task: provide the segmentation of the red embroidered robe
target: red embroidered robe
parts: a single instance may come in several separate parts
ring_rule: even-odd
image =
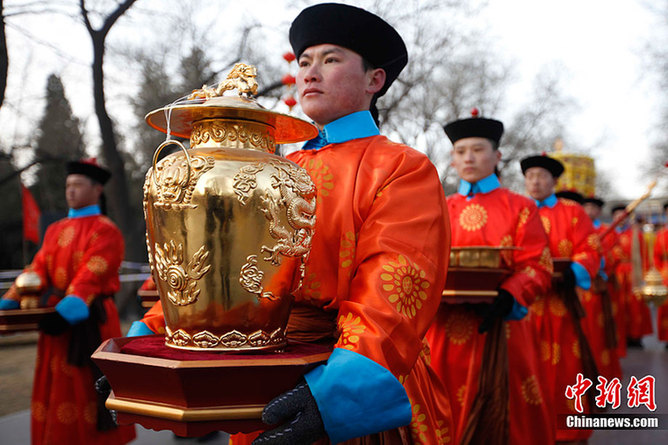
[[[620,264],[617,270],[617,275],[626,308],[626,338],[638,340],[644,336],[652,333],[651,315],[648,307],[639,294],[633,292],[632,287],[631,274],[632,268],[631,264],[632,234],[632,230],[630,227],[619,234],[619,242],[625,258]],[[647,259],[645,244],[641,232],[638,236],[643,267],[642,274],[646,271],[645,263]]]
[[[601,248],[601,254],[605,261],[604,273],[609,278],[605,283],[612,307],[612,320],[605,320],[603,306],[597,305],[593,308],[588,310],[589,305],[598,301],[594,289],[584,290],[579,289],[581,298],[588,316],[583,319],[583,326],[593,349],[599,373],[609,379],[616,377],[621,378],[622,374],[619,358],[619,348],[611,348],[606,344],[605,323],[613,324],[617,328],[616,335],[618,345],[620,340],[618,324],[620,310],[619,291],[614,272],[618,264],[618,254],[615,250],[618,236],[614,230],[601,240],[600,236],[607,231],[608,225],[601,224],[595,231],[599,237]],[[592,311],[592,316],[588,315]]]
[[[31,435],[33,444],[65,444],[69,445],[108,444],[124,444],[135,438],[134,426],[121,427],[105,432],[96,431],[97,400],[92,373],[88,366],[79,367],[70,365],[67,361],[70,332],[66,331],[63,335],[51,336],[40,333],[31,407]],[[39,274],[44,284],[55,289],[55,293],[48,300],[48,306],[55,306],[65,295],[75,295],[81,298],[88,304],[98,295],[112,295],[120,289],[118,273],[124,253],[124,240],[118,228],[105,216],[96,215],[77,218],[67,218],[56,222],[49,226],[45,234],[43,245],[28,268]],[[102,340],[122,335],[116,306],[112,298],[105,298],[103,304],[108,320],[100,325],[100,335]],[[18,298],[13,288],[6,293],[5,298]]]
[[[498,188],[488,193],[477,193],[470,199],[458,194],[447,197],[452,234],[452,246],[517,246],[522,248],[505,255],[503,260],[515,272],[502,283],[502,287],[512,294],[521,305],[529,307],[537,296],[546,292],[550,285],[552,270],[551,257],[535,204],[529,199],[502,188]],[[510,443],[535,443],[548,444],[554,441],[556,423],[550,401],[551,392],[547,385],[540,351],[544,350],[534,325],[526,319],[518,321],[510,321],[505,324],[508,344],[509,378]],[[473,401],[477,393],[485,336],[477,331],[482,318],[464,305],[443,305],[439,309],[436,319],[427,336],[432,350],[432,365],[441,378],[452,398],[451,402],[456,428],[455,443],[459,443],[466,426]]]
[[[581,323],[574,320],[560,296],[554,290],[550,290],[530,307],[530,319],[541,333],[541,338],[548,341],[549,354],[545,355],[553,393],[553,401],[557,415],[577,414],[574,405],[574,400],[565,397],[566,386],[575,384],[577,374],[583,372],[581,356],[581,346],[578,339],[575,323]],[[595,234],[592,223],[580,205],[573,201],[559,198],[554,207],[540,207],[539,212],[545,232],[548,236],[551,255],[554,259],[561,258],[577,262],[585,268],[590,277],[596,276],[600,264],[598,236]],[[583,440],[591,436],[592,430],[574,430],[558,429],[556,436],[557,441]],[[585,303],[586,317],[596,317],[600,311],[600,306],[590,293],[589,302]],[[596,355],[598,351],[591,351]]]
[[[655,267],[661,272],[664,279],[664,284],[668,283],[668,228],[664,228],[657,234],[654,246],[654,250],[653,254]],[[668,300],[658,308],[657,315],[658,336],[660,341],[668,341]]]

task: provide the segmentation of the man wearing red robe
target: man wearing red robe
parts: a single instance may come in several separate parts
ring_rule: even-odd
[[[98,202],[110,173],[96,164],[94,159],[67,163],[66,199],[70,209],[67,217],[50,225],[45,234],[43,245],[27,269],[38,274],[44,288],[43,302],[56,310],[41,321],[31,407],[31,436],[33,444],[110,444],[124,444],[135,438],[134,427],[118,427],[104,407],[104,398],[95,392],[94,381],[102,375],[89,357],[104,339],[121,336],[119,320],[113,296],[120,288],[118,272],[124,253],[124,242],[121,233],[111,220],[101,214]],[[19,298],[13,285],[0,301],[0,309],[15,309],[19,307]]]
[[[593,354],[581,322],[583,314],[575,286],[586,290],[591,287],[592,276],[597,274],[600,262],[598,237],[595,233],[591,221],[577,202],[555,196],[554,187],[564,168],[562,163],[544,154],[523,158],[520,163],[525,179],[525,187],[528,194],[536,203],[544,229],[549,239],[550,252],[556,267],[560,263],[566,265],[557,270],[561,275],[560,279],[555,280],[553,288],[530,307],[530,318],[548,344],[551,386],[557,415],[577,415],[573,400],[565,396],[566,388],[576,382],[579,373],[597,383],[597,373]],[[565,429],[561,424],[556,433],[556,443],[588,440],[593,430]],[[589,303],[587,317],[597,317],[596,306]]]
[[[633,291],[632,272],[633,225],[638,223],[634,223],[624,228],[618,227],[619,243],[623,255],[617,270],[617,275],[625,307],[626,318],[625,329],[625,338],[621,341],[630,347],[642,347],[641,340],[643,336],[652,334],[651,314],[649,308],[638,293]],[[636,241],[639,245],[641,261],[638,266],[642,269],[640,273],[644,275],[647,256],[645,244],[643,238],[642,233],[639,229]],[[625,206],[618,206],[612,209],[613,221],[617,218],[620,212],[624,211]]]
[[[297,292],[287,331],[288,338],[333,343],[334,349],[327,363],[305,374],[305,382],[267,405],[262,420],[280,426],[257,437],[255,444],[291,444],[321,441],[360,443],[355,438],[373,434],[362,443],[430,444],[453,443],[450,410],[443,386],[429,366],[429,349],[423,339],[440,302],[449,256],[449,232],[445,199],[437,171],[425,155],[381,136],[373,117],[376,99],[384,93],[408,61],[406,48],[398,32],[380,18],[359,8],[337,4],[325,4],[308,7],[293,21],[289,38],[300,66],[296,81],[301,108],[321,130],[318,136],[287,157],[307,170],[317,187],[316,227],[301,289]],[[165,322],[158,304],[139,322],[135,322],[129,335],[160,332]],[[233,436],[233,443],[246,443],[249,437]]]
[[[664,283],[668,283],[668,225],[664,225],[664,227],[657,233],[653,253],[655,267],[660,271],[664,279]],[[658,336],[659,340],[668,342],[668,304],[668,300],[658,307],[657,316]],[[668,216],[668,202],[663,205],[664,214]],[[665,348],[668,349],[668,343]]]
[[[583,321],[585,330],[592,345],[593,350],[597,351],[596,360],[599,373],[609,379],[615,377],[622,378],[617,345],[619,341],[616,324],[620,306],[619,301],[619,291],[615,273],[619,260],[616,248],[618,235],[614,230],[608,230],[608,225],[601,222],[600,217],[604,203],[600,198],[593,197],[584,199],[583,206],[584,211],[589,217],[599,238],[601,246],[601,267],[593,281],[591,289],[580,293],[587,316]],[[600,308],[594,307],[597,313],[596,317],[590,317],[587,307],[599,300]]]
[[[488,305],[442,304],[427,336],[432,352],[432,365],[450,392],[456,432],[454,443],[480,443],[484,440],[493,443],[554,443],[556,423],[551,405],[551,390],[546,385],[545,374],[541,358],[541,343],[534,325],[525,319],[528,309],[538,295],[544,295],[550,287],[552,263],[547,240],[535,204],[529,199],[501,187],[494,170],[501,157],[498,148],[504,125],[498,120],[475,117],[449,123],[443,128],[453,144],[452,164],[460,177],[459,191],[447,199],[451,226],[453,247],[469,246],[520,247],[504,253],[505,266],[513,272],[502,281],[494,302]],[[506,377],[495,388],[509,391],[509,396],[494,396],[495,389],[481,383],[481,369],[491,357],[483,355],[486,341],[490,343],[491,326],[501,327],[501,343],[507,338],[507,366],[501,365],[488,374]],[[486,419],[503,422],[491,436],[485,432],[490,426]],[[509,320],[504,326],[500,325],[499,319]]]

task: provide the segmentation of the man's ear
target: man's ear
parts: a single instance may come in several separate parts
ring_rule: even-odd
[[[96,182],[94,186],[94,189],[97,195],[99,201],[99,198],[102,194],[104,190],[104,186],[101,184]]]
[[[367,71],[368,86],[367,87],[366,92],[372,95],[376,93],[381,90],[385,83],[386,79],[386,74],[383,68],[376,68],[371,70]]]

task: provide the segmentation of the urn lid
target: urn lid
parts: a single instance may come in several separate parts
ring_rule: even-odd
[[[201,89],[193,91],[187,98],[148,113],[145,118],[148,125],[162,132],[184,138],[189,138],[193,129],[193,123],[203,120],[214,119],[255,122],[268,125],[276,130],[274,136],[276,144],[291,143],[309,140],[317,136],[319,130],[312,124],[299,118],[269,110],[260,105],[251,95],[257,93],[256,71],[255,67],[237,63],[228,76],[216,86],[212,87],[205,85]],[[239,91],[239,96],[223,96],[223,92],[235,89]]]

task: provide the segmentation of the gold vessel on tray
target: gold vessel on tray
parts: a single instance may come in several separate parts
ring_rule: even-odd
[[[512,262],[512,252],[521,248],[512,246],[467,246],[463,247],[451,247],[450,258],[445,288],[443,292],[443,302],[451,304],[470,303],[490,303],[498,294],[497,289],[500,284],[511,272],[510,266]]]
[[[647,272],[644,277],[644,284],[640,290],[640,294],[646,303],[654,303],[657,308],[665,302],[668,297],[668,289],[664,284],[662,275],[653,265]]]
[[[15,280],[15,287],[17,292],[20,296],[20,309],[36,309],[40,306],[39,295],[43,288],[43,284],[39,275],[32,271],[26,271],[17,276]]]
[[[150,265],[163,308],[166,324],[166,345],[176,348],[198,350],[216,349],[229,351],[275,349],[286,345],[285,330],[292,301],[291,293],[300,283],[304,263],[309,254],[315,219],[315,187],[307,172],[292,162],[273,154],[276,144],[307,140],[317,136],[317,128],[306,121],[265,109],[249,96],[257,90],[255,67],[237,64],[227,78],[216,87],[205,87],[195,91],[184,101],[150,112],[145,119],[150,126],[168,134],[168,139],[157,148],[144,185],[144,210],[147,227],[146,236]],[[170,145],[176,146],[179,150],[160,159],[161,150]],[[169,139],[170,135],[189,139],[189,149],[179,141]],[[238,89],[238,95],[224,96],[224,91]]]

